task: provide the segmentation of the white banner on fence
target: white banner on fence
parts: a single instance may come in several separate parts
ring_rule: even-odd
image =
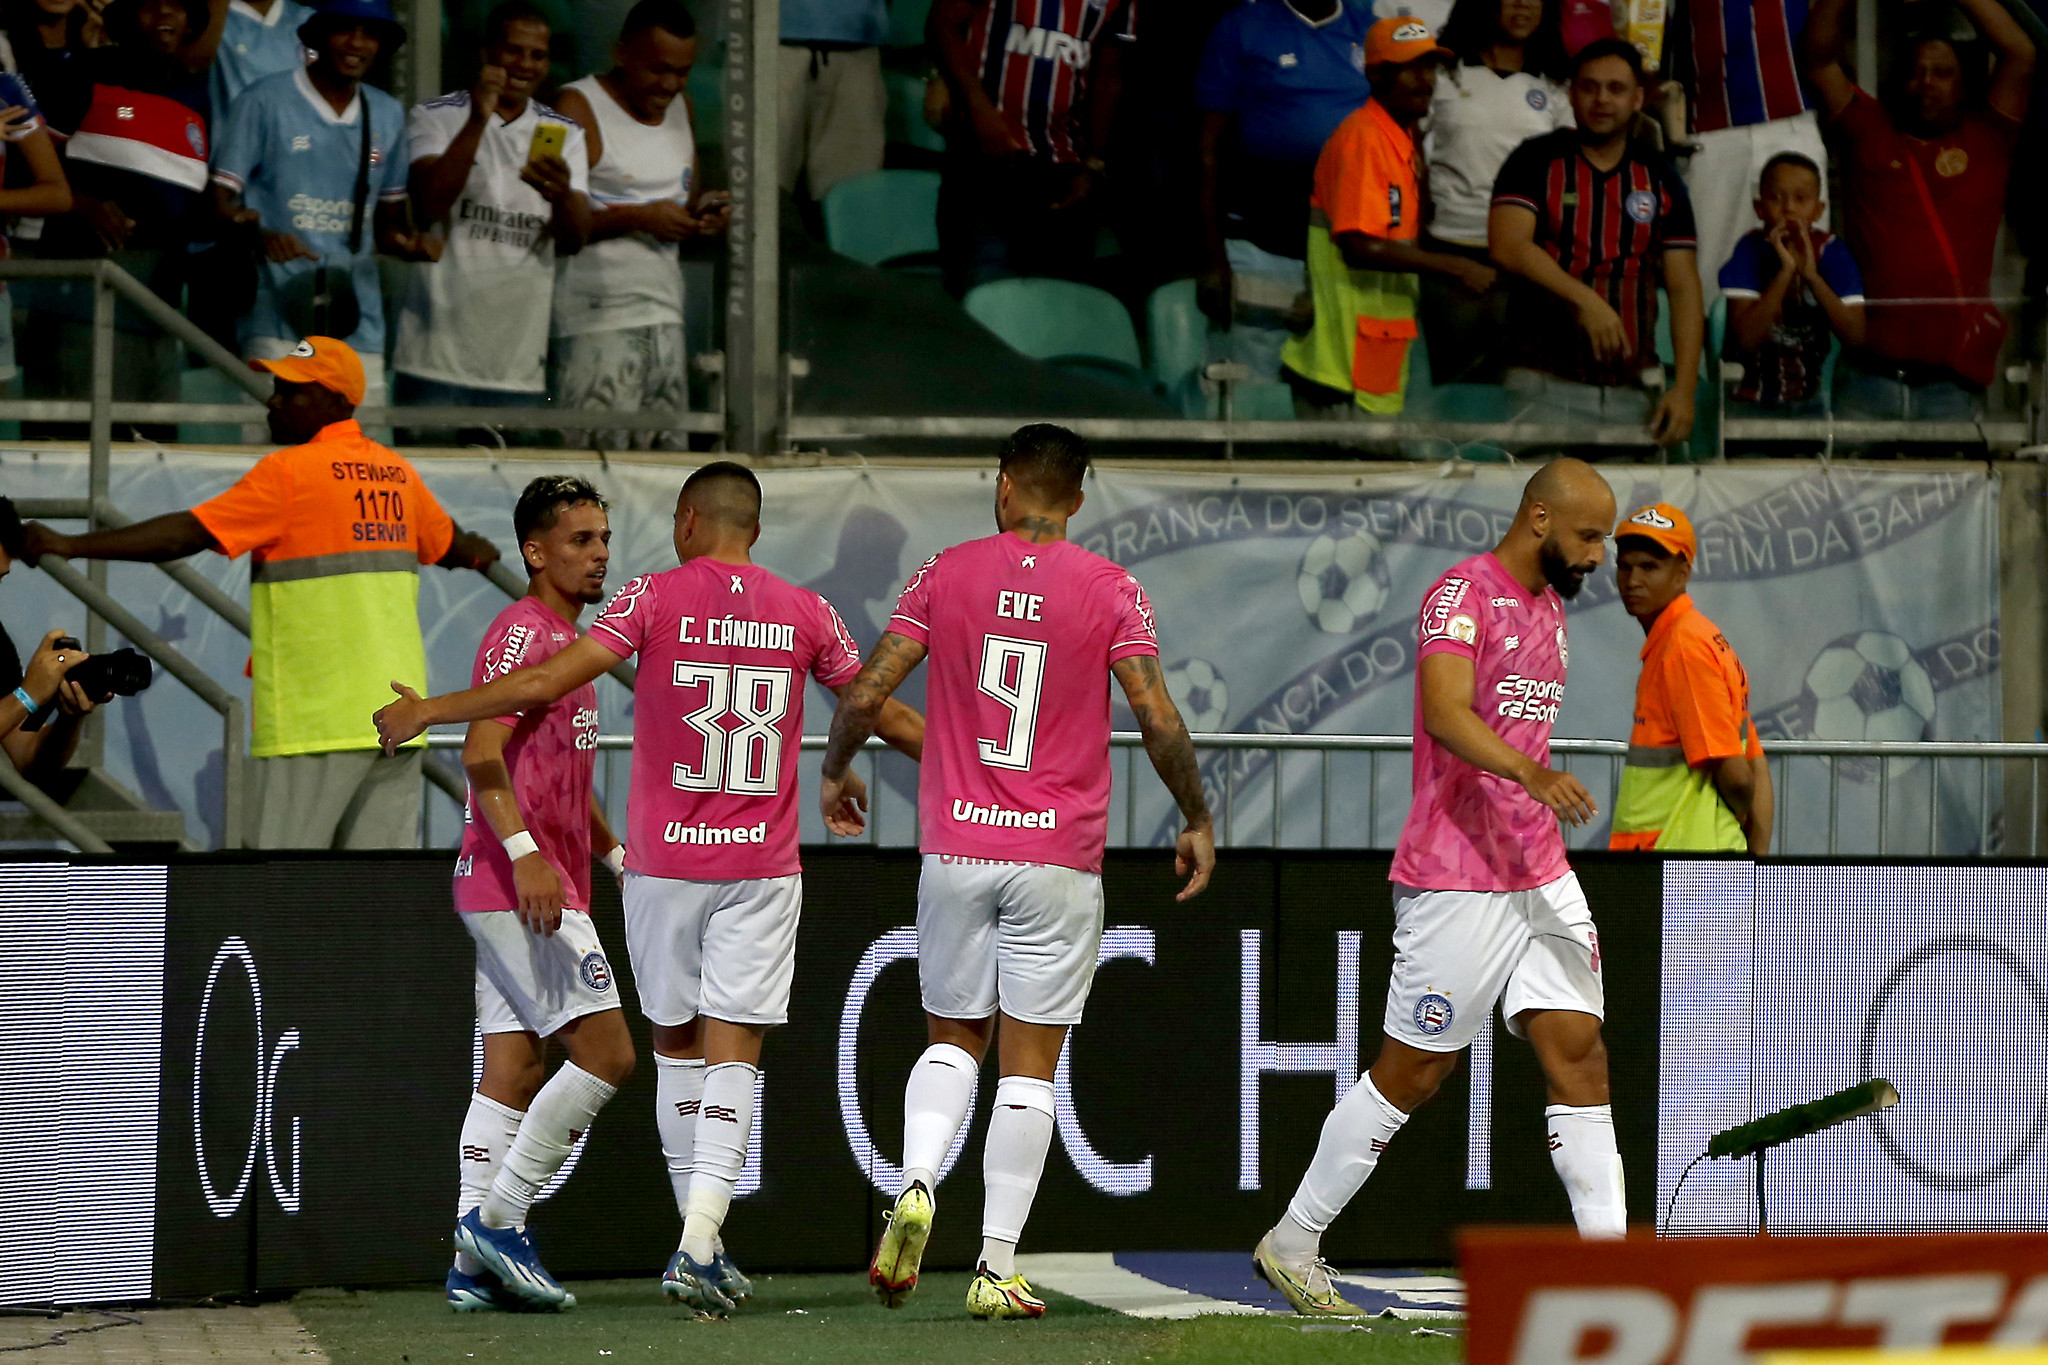
[[[1097,473],[1073,529],[1077,541],[1128,566],[1154,596],[1165,663],[1192,728],[1274,733],[1408,733],[1412,719],[1413,619],[1426,585],[1460,559],[1490,548],[1512,515],[1527,468],[1468,466],[1294,474],[1120,468]],[[1607,466],[1621,510],[1660,499],[1688,509],[1703,541],[1694,592],[1748,667],[1760,731],[1771,737],[1991,740],[1999,737],[1997,475],[1978,464],[1924,470],[1776,464],[1695,468]],[[907,572],[938,548],[991,531],[992,471],[965,464],[948,469],[847,466],[769,472],[759,561],[831,598],[865,648],[877,637]],[[1277,804],[1268,757],[1243,752],[1227,772],[1220,754],[1206,768],[1214,792],[1234,797],[1236,838],[1266,843],[1278,805],[1283,843],[1359,845],[1392,841],[1406,807],[1406,760],[1344,760],[1325,770],[1311,754],[1286,760]],[[559,467],[586,474],[613,499],[613,581],[673,563],[670,517],[684,466],[444,459],[420,461],[423,476],[457,521],[510,549],[512,505],[527,479]],[[152,802],[185,808],[195,837],[217,842],[220,730],[210,711],[166,679],[138,699],[113,706],[108,766]],[[1558,734],[1625,738],[1643,635],[1617,604],[1611,571],[1602,571],[1571,606],[1573,667]],[[223,681],[245,690],[246,641],[151,568],[114,565],[113,591]],[[423,570],[421,616],[435,688],[464,685],[478,638],[505,598],[475,574]],[[249,466],[245,457],[169,453],[116,456],[112,500],[131,518],[184,507],[221,491]],[[1937,814],[1942,848],[1969,852],[1996,838],[1996,796],[1982,809],[1975,773],[1943,770]],[[39,574],[17,571],[0,610],[24,649],[49,625],[82,625],[83,610]],[[16,497],[79,497],[86,491],[83,455],[2,452],[0,489]],[[1895,852],[1926,847],[1931,779],[1895,770],[1885,812]],[[1877,800],[1872,771],[1845,765],[1838,797],[1843,851],[1875,850]],[[1788,847],[1825,846],[1826,780],[1816,762],[1794,768]],[[1143,843],[1163,837],[1171,813],[1162,792],[1141,772],[1132,835]],[[248,563],[199,555],[196,568],[246,601]],[[630,699],[608,682],[601,693],[605,732],[630,729]],[[889,773],[897,804],[892,840],[909,837],[901,803],[914,777],[906,762]],[[826,727],[826,697],[813,688],[807,728]]]

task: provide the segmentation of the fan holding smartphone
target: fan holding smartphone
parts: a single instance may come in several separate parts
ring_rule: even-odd
[[[405,404],[515,407],[544,401],[548,331],[555,260],[581,250],[590,233],[589,156],[582,128],[532,97],[549,73],[551,30],[545,14],[529,0],[504,0],[486,19],[479,75],[471,88],[428,101],[413,110],[409,131],[412,200],[420,223],[441,235],[445,244],[437,264],[412,272],[400,316],[394,358],[396,396]]]
[[[255,256],[254,302],[240,323],[241,350],[249,359],[273,359],[286,355],[302,336],[317,335],[347,340],[364,359],[371,406],[382,406],[385,327],[375,255],[419,255],[420,246],[407,221],[403,110],[396,100],[364,81],[378,58],[396,49],[405,37],[386,0],[334,0],[300,26],[301,39],[314,56],[308,67],[259,79],[235,101],[220,131],[213,174],[215,209]]]

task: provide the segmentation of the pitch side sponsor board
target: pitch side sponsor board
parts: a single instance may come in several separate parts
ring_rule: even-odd
[[[1776,1351],[1855,1348],[1926,1349],[1953,1344],[2038,1345],[2048,1340],[2048,1235],[1652,1239],[1644,1234],[1624,1242],[1588,1243],[1559,1231],[1484,1229],[1459,1239],[1468,1295],[1467,1365],[1746,1365]]]

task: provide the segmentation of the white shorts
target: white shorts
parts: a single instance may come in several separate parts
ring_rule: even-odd
[[[1026,1023],[1070,1025],[1080,1022],[1097,964],[1105,906],[1099,875],[1053,865],[999,862],[925,853],[922,864],[917,921],[920,980],[925,1011],[942,1018],[982,1020],[1000,1011]]]
[[[1449,1053],[1469,1047],[1497,1000],[1511,1032],[1522,1036],[1515,1017],[1528,1010],[1569,1010],[1604,1019],[1604,994],[1598,938],[1585,897],[1574,874],[1530,890],[1500,893],[1394,887],[1396,959],[1391,974],[1384,1025],[1386,1035],[1420,1050]]]
[[[643,1014],[655,1024],[675,1027],[702,1015],[729,1023],[766,1026],[786,1023],[793,980],[795,943],[802,903],[801,874],[769,879],[699,881],[660,878],[627,871],[623,895],[627,943]]]
[[[481,1033],[531,1032],[546,1038],[577,1017],[620,1007],[615,978],[587,912],[565,908],[557,933],[545,938],[530,931],[516,911],[469,912],[459,916],[477,945],[475,989],[478,1026]]]

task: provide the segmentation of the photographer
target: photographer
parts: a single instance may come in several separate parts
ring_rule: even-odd
[[[0,687],[8,693],[0,699],[0,744],[15,769],[41,785],[48,776],[65,766],[77,746],[82,718],[94,710],[95,701],[65,675],[90,656],[80,649],[54,647],[67,633],[61,629],[48,632],[24,669],[12,639],[0,628]],[[0,497],[0,578],[4,578],[24,552],[24,530],[11,500]],[[59,710],[38,730],[23,729],[32,714],[55,699]]]

